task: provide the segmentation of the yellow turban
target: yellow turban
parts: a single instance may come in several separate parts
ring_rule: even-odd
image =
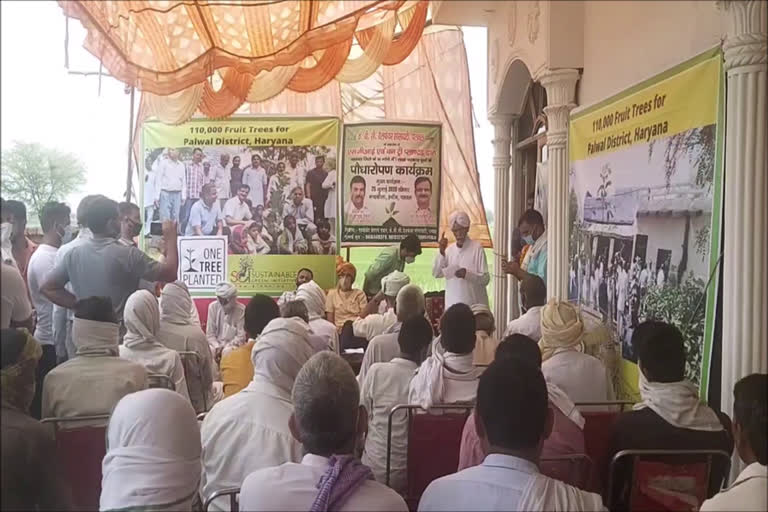
[[[551,299],[541,312],[541,337],[539,344],[542,354],[542,361],[548,360],[558,348],[572,348],[583,352],[584,327],[579,310],[567,302],[558,301]]]
[[[36,339],[26,330],[19,330],[19,333],[25,336],[25,344],[15,363],[4,368],[0,372],[0,388],[3,406],[9,407],[27,414],[34,395],[37,363],[42,355],[42,348]]]

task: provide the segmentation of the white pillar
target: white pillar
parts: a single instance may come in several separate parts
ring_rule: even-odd
[[[512,124],[510,136],[511,141],[510,150],[510,176],[506,198],[508,211],[507,211],[509,239],[505,249],[511,258],[512,249],[512,239],[511,235],[516,227],[520,215],[523,209],[524,195],[523,190],[524,184],[519,151],[515,148],[518,141],[519,116],[516,116]],[[507,275],[507,323],[512,320],[518,318],[520,314],[519,293],[519,281],[513,275]]]
[[[768,255],[766,249],[768,226],[767,160],[766,139],[768,135],[767,95],[768,4],[761,0],[718,1],[727,23],[727,35],[723,46],[727,76],[727,96],[724,182],[725,186],[724,204],[723,309],[721,403],[723,411],[733,415],[733,384],[748,374],[768,372]]]
[[[495,220],[493,237],[494,257],[493,287],[494,291],[494,316],[499,330],[504,328],[507,315],[507,278],[505,272],[501,269],[503,256],[508,256],[507,252],[509,229],[507,213],[508,209],[508,182],[510,167],[510,134],[514,116],[505,114],[496,114],[489,117],[489,121],[494,125],[494,133],[493,146],[494,150],[493,163],[495,183],[494,216]]]
[[[571,69],[546,70],[538,79],[547,92],[547,105],[544,109],[547,119],[548,177],[548,205],[547,219],[548,245],[547,288],[548,296],[563,300],[568,299],[568,254],[569,228],[568,209],[569,183],[567,141],[569,113],[574,106],[575,87],[579,77],[579,70]]]

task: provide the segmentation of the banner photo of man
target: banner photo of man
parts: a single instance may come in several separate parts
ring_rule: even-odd
[[[341,193],[342,197],[342,243],[361,245],[380,245],[399,241],[408,234],[414,234],[424,242],[438,242],[441,177],[441,126],[436,124],[388,122],[347,124],[343,127],[344,147]]]
[[[570,165],[570,243],[569,298],[580,305],[583,313],[612,329],[621,344],[622,359],[618,376],[622,397],[632,399],[638,396],[638,372],[636,350],[632,343],[635,330],[644,320],[662,320],[679,326],[684,337],[686,353],[685,376],[706,394],[718,282],[716,268],[720,252],[723,77],[721,53],[712,50],[584,111],[572,114],[569,137]]]
[[[238,289],[264,293],[282,293],[282,272],[295,274],[291,257],[301,255],[304,267],[309,257],[319,282],[334,286],[334,257],[338,250],[335,229],[337,214],[335,195],[339,120],[332,118],[236,118],[218,121],[197,119],[175,127],[154,121],[144,122],[142,136],[143,165],[141,194],[146,226],[144,248],[149,254],[159,258],[163,252],[161,237],[153,235],[164,220],[173,220],[178,222],[180,239],[196,237],[226,237],[226,251],[220,252],[227,260],[231,281]]]

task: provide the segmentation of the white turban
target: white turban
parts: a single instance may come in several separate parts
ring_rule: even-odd
[[[309,341],[310,333],[309,326],[300,319],[295,318],[276,318],[269,322],[264,328],[253,348],[251,354],[251,359],[254,369],[254,378],[266,380],[282,390],[290,396],[295,378],[301,368],[315,352]]]
[[[391,297],[396,297],[401,288],[411,283],[408,275],[403,272],[397,270],[381,278],[381,284],[384,295]]]
[[[464,228],[469,228],[470,224],[470,219],[467,213],[463,211],[454,211],[449,218],[449,225],[451,229],[457,225]]]
[[[215,292],[217,297],[225,299],[231,299],[237,297],[237,290],[235,286],[230,283],[226,282],[222,282],[217,285]]]
[[[542,354],[542,361],[545,361],[552,356],[557,349],[564,348],[572,348],[583,352],[584,327],[579,310],[568,302],[558,301],[551,299],[547,305],[542,308],[541,315],[541,337],[539,344]]]
[[[319,318],[324,318],[325,314],[325,305],[326,295],[322,288],[313,281],[309,281],[299,286],[296,293],[296,299],[304,302],[307,308],[310,321]]]

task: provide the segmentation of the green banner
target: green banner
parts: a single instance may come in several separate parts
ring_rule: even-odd
[[[336,184],[340,122],[337,118],[233,117],[222,120],[195,119],[176,127],[151,120],[143,124],[140,200],[143,205],[145,228],[140,245],[151,255],[159,258],[164,250],[159,228],[164,220],[173,220],[179,223],[179,278],[188,285],[193,296],[212,296],[217,282],[225,279],[236,285],[242,294],[263,293],[274,295],[295,287],[295,274],[302,267],[312,268],[316,282],[329,289],[335,284],[335,256],[338,252]]]
[[[342,242],[348,245],[373,245],[399,242],[407,234],[415,234],[424,242],[437,242],[440,216],[441,174],[441,125],[435,124],[388,122],[349,124],[344,126],[344,147],[341,198],[343,211]]]

